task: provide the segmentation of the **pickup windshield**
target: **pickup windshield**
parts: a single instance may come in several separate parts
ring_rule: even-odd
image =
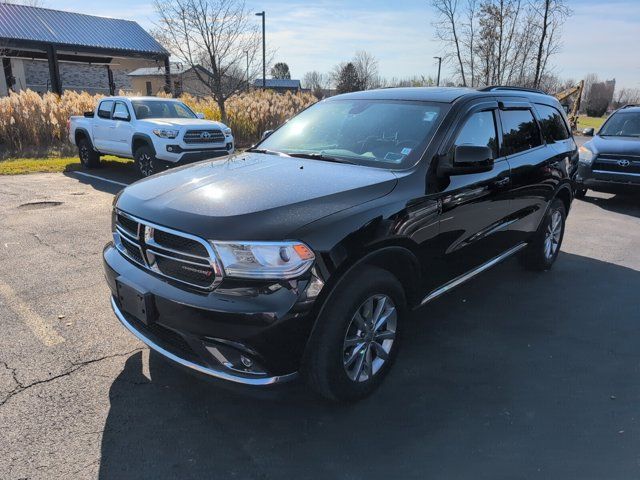
[[[599,133],[600,136],[615,136],[640,137],[640,112],[619,112],[612,115],[612,116],[605,124]]]
[[[435,131],[435,127],[447,105],[423,102],[383,100],[353,100],[345,99],[322,101],[299,114],[281,127],[260,143],[257,150],[264,150],[323,161],[335,161],[388,168],[406,168],[416,163]]]
[[[173,118],[196,118],[195,113],[188,107],[184,103],[176,101],[152,100],[133,100],[131,102],[135,112],[136,118],[140,120],[145,119],[153,119],[164,118],[168,119]]]

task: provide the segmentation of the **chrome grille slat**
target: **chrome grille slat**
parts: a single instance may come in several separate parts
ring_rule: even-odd
[[[200,129],[198,130],[187,130],[183,136],[183,141],[188,144],[201,143],[222,143],[225,141],[225,137],[221,130],[217,129]]]
[[[115,245],[121,254],[143,268],[163,277],[203,290],[212,290],[222,281],[222,271],[213,248],[204,239],[146,221],[117,210],[115,216],[116,220],[115,229],[113,233]],[[207,252],[208,258],[175,248],[170,248],[158,243],[154,239],[155,231],[181,238],[184,242],[177,245],[193,248],[197,243],[198,251]],[[136,236],[131,232],[134,222],[136,226]],[[128,225],[122,225],[123,217]]]

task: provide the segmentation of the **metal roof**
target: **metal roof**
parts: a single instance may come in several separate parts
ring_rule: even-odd
[[[53,44],[59,47],[86,47],[111,51],[119,51],[162,56],[167,56],[168,52],[148,33],[137,22],[125,20],[108,18],[29,6],[0,3],[0,42],[9,41],[17,46],[22,42]]]
[[[300,80],[284,79],[266,79],[266,88],[301,88]],[[262,87],[263,82],[262,78],[254,79],[254,87]]]

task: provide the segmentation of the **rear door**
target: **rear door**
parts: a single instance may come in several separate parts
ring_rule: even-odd
[[[93,143],[95,148],[99,151],[105,153],[111,153],[109,149],[109,143],[114,125],[111,119],[111,115],[114,104],[114,100],[104,100],[100,102],[97,113],[93,120]]]
[[[545,110],[544,117],[539,117],[535,107],[525,99],[500,101],[500,118],[503,142],[502,149],[508,160],[511,167],[511,177],[510,194],[512,198],[515,220],[509,227],[508,231],[511,241],[519,243],[528,240],[531,233],[535,232],[543,216],[548,203],[555,193],[559,181],[567,175],[563,172],[569,160],[567,152],[573,148],[573,141],[567,131],[561,133],[558,129],[559,125],[551,125],[557,120],[551,111]],[[539,118],[544,118],[544,128],[551,136],[547,142],[543,136]],[[553,135],[557,136],[557,141],[553,141]]]
[[[440,225],[440,237],[444,244],[444,263],[441,270],[446,278],[439,279],[441,284],[446,282],[469,271],[504,252],[512,245],[505,230],[511,219],[512,207],[509,196],[510,168],[509,163],[499,150],[499,133],[497,119],[497,101],[482,101],[469,109],[453,132],[449,141],[445,142],[443,154],[450,156],[457,145],[477,145],[488,146],[494,151],[494,164],[491,170],[486,172],[460,175],[452,175],[444,179],[444,188],[442,194],[442,211]]]

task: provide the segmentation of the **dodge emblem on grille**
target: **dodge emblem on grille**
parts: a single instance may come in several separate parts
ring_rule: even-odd
[[[617,164],[622,167],[627,167],[630,165],[630,161],[626,159],[622,159],[617,161]]]
[[[180,267],[184,270],[185,270],[203,275],[206,277],[210,277],[212,275],[212,271],[211,270],[201,269],[189,266],[183,265]]]

